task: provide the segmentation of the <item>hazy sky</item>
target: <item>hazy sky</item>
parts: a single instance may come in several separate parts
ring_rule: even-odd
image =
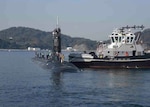
[[[45,31],[51,31],[55,28],[56,24],[56,20],[57,16],[59,16],[60,22],[60,26],[62,30],[62,33],[65,34],[69,35],[73,37],[81,37],[88,38],[94,40],[104,40],[108,39],[108,35],[111,34],[112,30],[117,27],[120,27],[128,25],[139,25],[143,24],[146,28],[150,28],[150,0],[0,0],[0,30],[6,29],[10,27],[17,26],[22,26],[34,28]]]

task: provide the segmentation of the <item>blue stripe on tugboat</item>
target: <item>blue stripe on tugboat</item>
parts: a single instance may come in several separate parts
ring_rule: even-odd
[[[106,44],[102,42],[99,43],[96,52],[91,52],[87,54],[85,53],[71,53],[69,56],[69,62],[74,64],[75,65],[80,68],[150,68],[150,53],[146,52],[144,46],[143,48],[143,43],[141,40],[141,31],[140,30],[136,36],[132,31],[131,33],[131,29],[139,29],[143,30],[144,26],[143,25],[141,26],[136,26],[128,27],[130,26],[123,27],[119,29],[115,29],[109,37],[111,42],[110,44]]]

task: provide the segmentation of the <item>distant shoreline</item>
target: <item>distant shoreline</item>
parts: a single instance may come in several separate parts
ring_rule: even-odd
[[[14,51],[29,51],[26,49],[0,49],[0,51],[9,51],[7,52]]]

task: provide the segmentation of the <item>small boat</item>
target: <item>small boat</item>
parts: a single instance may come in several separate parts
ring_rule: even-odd
[[[69,62],[80,68],[150,68],[150,53],[146,52],[144,46],[143,48],[143,43],[141,40],[141,33],[144,28],[143,24],[142,26],[133,26],[129,27],[129,26],[118,28],[120,29],[115,29],[109,37],[110,39],[110,44],[106,44],[102,42],[99,43],[96,51],[95,52],[85,53],[71,53],[69,56]],[[133,29],[141,29],[136,34],[131,31]]]

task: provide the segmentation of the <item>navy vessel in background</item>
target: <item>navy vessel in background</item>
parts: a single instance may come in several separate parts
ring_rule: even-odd
[[[96,52],[84,53],[71,53],[69,56],[69,62],[80,68],[150,68],[150,53],[147,53],[142,45],[141,36],[142,31],[144,28],[143,24],[142,26],[134,26],[128,27],[130,26],[123,27],[119,29],[115,29],[109,37],[111,42],[110,44],[106,44],[102,42],[100,42],[97,48]],[[132,29],[136,29],[140,30],[137,35],[130,30]]]

